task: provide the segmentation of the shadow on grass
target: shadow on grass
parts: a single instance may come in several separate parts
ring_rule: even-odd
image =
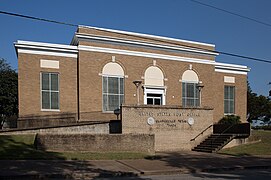
[[[37,159],[41,159],[45,160],[52,159],[60,159],[64,160],[65,158],[60,155],[60,153],[54,152],[49,152],[35,149],[34,144],[34,139],[35,139],[34,135],[1,135],[0,138],[0,159],[12,160],[16,160]]]
[[[97,178],[106,177],[121,177],[125,176],[134,177],[140,180],[136,173],[130,172],[124,172],[111,170],[110,168],[106,169],[101,165],[92,161],[66,160],[60,153],[56,152],[49,152],[35,149],[34,144],[34,135],[30,136],[24,135],[21,136],[17,135],[0,135],[0,179],[10,179],[8,178],[17,179],[60,179],[86,179],[90,177],[93,179]]]

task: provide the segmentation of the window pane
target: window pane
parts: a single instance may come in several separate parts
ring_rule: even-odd
[[[230,113],[228,111],[228,104],[227,100],[224,100],[224,113],[226,114]]]
[[[118,78],[114,77],[108,77],[108,93],[113,94],[119,94],[119,89]]]
[[[51,95],[51,109],[59,109],[59,105],[58,92],[52,92]]]
[[[232,99],[233,101],[234,97],[234,87],[229,87],[229,99]]]
[[[161,99],[154,99],[154,105],[161,105]]]
[[[122,78],[118,79],[120,80],[120,94],[124,94],[124,79]]]
[[[59,91],[58,76],[58,74],[56,73],[42,73],[42,81],[41,79],[42,87],[42,109],[59,109],[59,92],[52,92],[55,91]]]
[[[183,97],[182,100],[182,106],[184,107],[188,106],[186,104],[186,98]]]
[[[187,99],[186,104],[186,106],[191,107],[195,106],[194,105],[194,99]]]
[[[42,109],[50,109],[50,93],[48,92],[44,92],[43,90],[42,95]]]
[[[197,87],[197,83],[189,83],[183,82],[182,85],[182,105],[185,107],[196,107],[200,106],[200,93]]]
[[[186,92],[187,97],[192,97],[193,98],[195,94],[194,91],[194,84],[188,83],[187,84],[187,94]]]
[[[49,90],[49,74],[47,73],[42,73],[42,90]]]
[[[182,96],[183,98],[186,97],[186,83],[182,83]]]
[[[229,97],[229,96],[228,93],[229,95],[228,90],[228,86],[225,86],[224,91],[224,99],[228,99]]]
[[[104,76],[103,79],[103,110],[106,111],[113,111],[120,108],[120,106],[124,101],[124,78],[120,77],[110,77]]]
[[[149,105],[153,105],[154,103],[153,102],[153,98],[147,98],[147,104]]]
[[[60,90],[59,89],[58,84],[58,74],[51,74],[51,90],[56,91]]]
[[[230,101],[229,104],[229,110],[231,114],[234,114],[234,101]]]
[[[233,86],[225,86],[224,91],[224,113],[227,114],[234,114],[235,112],[235,106],[234,108],[235,98],[234,96],[235,92],[235,87]]]
[[[108,96],[107,95],[103,95],[103,109],[104,111],[108,111]]]
[[[117,95],[108,95],[108,109],[109,111],[113,111],[119,108],[119,96]]]
[[[108,92],[107,89],[107,77],[103,77],[103,93],[107,93]]]
[[[124,95],[120,95],[120,105],[124,103]]]

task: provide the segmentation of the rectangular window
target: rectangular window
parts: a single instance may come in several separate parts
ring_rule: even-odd
[[[233,86],[225,86],[224,89],[224,113],[227,114],[234,114],[235,112],[235,87]]]
[[[193,83],[183,82],[182,85],[182,106],[185,107],[199,107],[200,105],[200,93],[198,88],[197,87],[197,83]]]
[[[121,77],[117,77],[103,76],[103,111],[113,111],[119,109],[121,104],[123,103],[124,97],[124,79]]]
[[[41,102],[42,100],[41,105],[43,110],[58,110],[59,108],[59,74],[57,73],[52,73],[42,72],[41,75]]]

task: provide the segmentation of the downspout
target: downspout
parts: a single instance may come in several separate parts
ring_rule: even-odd
[[[76,49],[78,50],[77,53],[77,122],[81,121],[80,120],[80,84],[79,79],[80,81],[79,76],[80,78],[79,67],[79,48]],[[78,47],[78,45],[76,46]]]

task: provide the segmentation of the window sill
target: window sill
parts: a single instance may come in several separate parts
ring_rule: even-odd
[[[102,111],[102,113],[109,114],[114,114],[114,111]]]
[[[234,113],[224,113],[224,116],[231,115],[237,115]]]
[[[60,112],[60,109],[41,109],[41,111],[50,112]]]

